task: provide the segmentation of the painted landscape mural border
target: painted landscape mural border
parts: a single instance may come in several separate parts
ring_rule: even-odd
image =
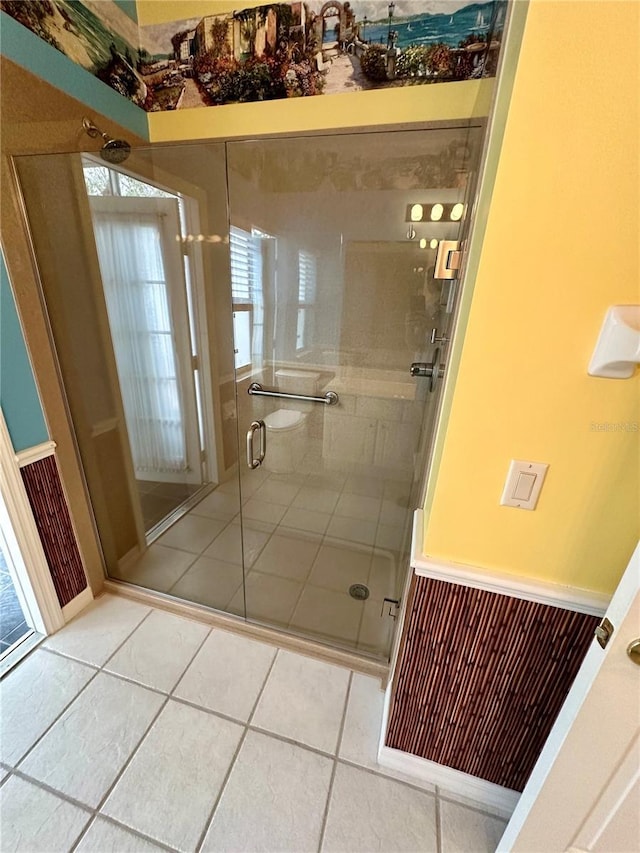
[[[488,0],[470,3],[466,0],[399,0],[387,3],[376,0],[308,0],[304,2],[274,3],[140,27],[112,0],[0,0],[0,9],[144,110],[151,112],[184,109],[450,82],[495,76],[502,40],[508,0]]]

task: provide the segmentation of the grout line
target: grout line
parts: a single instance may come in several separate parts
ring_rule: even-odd
[[[134,828],[129,826],[110,816],[102,813],[96,813],[93,823],[95,823],[95,819],[99,818],[143,840],[171,853],[176,853],[176,849],[155,838],[147,835]]]
[[[195,853],[199,853],[201,849],[214,818],[215,813],[223,795],[238,757],[246,739],[248,730],[245,726],[231,761],[228,767],[218,794],[215,798],[214,802],[195,847]]]
[[[169,697],[174,698],[175,691],[181,682],[205,644],[210,637],[214,629],[214,628],[210,625],[204,637],[195,650],[184,669],[177,679],[173,687],[169,692]]]
[[[488,807],[482,807],[482,804],[473,805],[469,802],[465,802],[455,799],[455,794],[446,791],[442,792],[438,786],[438,795],[441,802],[446,802],[479,814],[483,816],[502,821],[508,824],[509,818],[503,815],[489,810]]]
[[[331,802],[335,778],[339,762],[338,757],[342,742],[346,721],[347,711],[350,697],[353,678],[353,671],[351,671],[349,677],[344,703],[342,717],[337,739],[335,753],[333,757],[333,765],[328,788],[325,806],[318,843],[318,853],[322,850],[325,837]]]
[[[435,785],[432,790],[425,787],[421,787],[417,782],[413,783],[396,777],[377,769],[359,764],[355,761],[338,757],[339,763],[370,774],[379,777],[386,779],[409,788],[418,792],[432,797],[436,797]]]
[[[142,744],[165,708],[169,700],[168,694],[147,726],[122,767],[105,793],[100,800],[96,808],[96,812],[100,812],[104,805],[132,762]]]
[[[87,804],[68,795],[62,792],[48,784],[26,773],[19,769],[15,769],[12,775],[20,779],[46,791],[51,794],[69,803],[87,813],[92,815],[97,813],[95,809]]]
[[[100,670],[96,669],[88,680],[84,685],[62,709],[40,735],[31,745],[17,762],[14,767],[14,771],[19,768],[41,742],[49,733],[52,729],[71,706],[78,698],[89,686],[99,674]]]
[[[212,823],[217,809],[226,788],[236,762],[250,729],[250,724],[267,684],[280,650],[276,648],[276,652],[274,655],[245,726],[237,747],[224,779],[217,797],[215,799],[211,810],[195,849],[196,853],[199,853]]]
[[[127,635],[108,658],[103,665],[96,668],[92,664],[88,665],[96,670],[86,683],[64,707],[51,723],[22,756],[16,764],[18,768],[48,734],[70,707],[103,670],[104,665],[116,654],[151,613],[154,608],[149,608],[149,612],[140,621]],[[84,663],[74,658],[63,655],[50,649],[46,648],[44,650],[77,662]]]

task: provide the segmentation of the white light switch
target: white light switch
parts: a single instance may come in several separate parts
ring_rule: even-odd
[[[509,469],[500,503],[502,505],[531,510],[535,508],[546,473],[549,466],[545,463],[538,463],[519,460],[512,460]]]

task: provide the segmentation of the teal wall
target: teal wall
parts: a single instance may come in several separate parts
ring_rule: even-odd
[[[148,121],[146,112],[80,66],[4,12],[0,12],[0,50],[4,56],[62,91],[87,105],[88,111],[94,110],[113,120],[145,139],[149,139]],[[28,97],[28,93],[16,93],[16,97]]]
[[[3,255],[0,252],[0,402],[14,449],[18,451],[43,443],[49,439],[35,381],[23,336]]]
[[[133,20],[137,23],[138,19],[136,3],[136,0],[114,0],[115,3]]]

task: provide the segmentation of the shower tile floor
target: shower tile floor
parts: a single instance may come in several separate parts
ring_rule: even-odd
[[[383,609],[383,598],[398,598],[402,552],[413,515],[408,500],[410,482],[344,475],[338,472],[285,475],[259,469],[242,476],[242,515],[245,535],[242,543],[237,482],[233,480],[215,489],[152,544],[141,560],[120,574],[120,579],[241,616],[246,612],[248,618],[387,659],[394,620]],[[351,584],[364,584],[371,590],[367,601],[352,599],[348,591]],[[246,570],[246,590],[242,584],[243,547]]]
[[[109,853],[173,851],[386,851],[424,851],[486,853],[495,850],[505,825],[504,820],[448,793],[381,767],[376,760],[384,697],[377,679],[114,596],[103,595],[67,626],[34,651],[0,682],[2,733],[0,741],[0,815],[3,851]]]

